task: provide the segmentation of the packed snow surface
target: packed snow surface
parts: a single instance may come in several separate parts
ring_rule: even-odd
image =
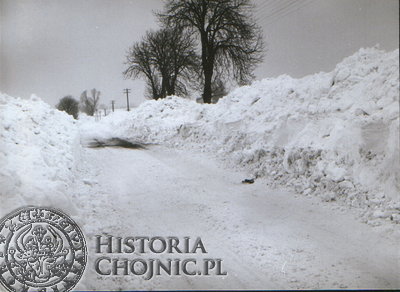
[[[74,171],[76,163],[79,159],[79,152],[80,144],[78,127],[72,117],[51,107],[36,96],[32,96],[29,101],[0,94],[0,187],[1,204],[0,213],[0,218],[12,211],[18,206],[37,205],[58,207],[74,214],[74,208],[67,193],[75,178]]]
[[[84,217],[83,229],[90,251],[94,250],[95,236],[100,234],[124,237],[131,236],[189,236],[193,238],[200,236],[208,253],[184,254],[153,253],[113,254],[114,258],[126,258],[130,260],[138,257],[146,259],[195,258],[201,263],[203,257],[223,259],[223,270],[227,272],[227,276],[170,276],[163,273],[147,281],[144,276],[100,276],[94,271],[95,261],[100,255],[89,251],[87,270],[75,290],[86,291],[177,290],[277,289],[400,288],[400,255],[398,251],[400,236],[395,224],[385,224],[375,227],[362,223],[344,206],[323,202],[317,197],[307,197],[283,190],[274,190],[266,186],[264,178],[259,178],[252,184],[242,184],[241,180],[246,176],[246,171],[225,168],[207,153],[183,149],[173,149],[158,145],[152,145],[143,150],[135,150],[124,148],[83,148],[79,173],[84,180],[72,195]]]
[[[327,201],[341,200],[363,211],[364,217],[369,219],[386,218],[396,222],[400,221],[399,106],[399,50],[387,53],[376,48],[362,49],[337,65],[333,72],[316,74],[299,79],[295,79],[285,75],[275,78],[258,81],[251,85],[238,88],[214,105],[202,105],[186,99],[172,97],[159,101],[148,101],[129,112],[115,112],[95,124],[87,123],[83,125],[84,136],[122,137],[137,141],[200,149],[206,152],[214,153],[230,165],[244,167],[255,177],[267,177],[271,185],[286,185],[303,194],[320,196]]]

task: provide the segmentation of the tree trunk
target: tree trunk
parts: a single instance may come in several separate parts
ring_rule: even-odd
[[[212,101],[212,81],[213,69],[213,65],[211,64],[207,64],[204,68],[204,83],[203,98],[203,102],[206,103],[210,104]]]
[[[204,77],[203,100],[204,103],[211,103],[212,95],[212,80],[214,64],[214,58],[213,49],[210,45],[208,41],[207,32],[203,30],[201,33],[202,55],[202,64]]]
[[[175,73],[171,78],[169,86],[169,90],[168,94],[171,95],[175,95],[176,93],[176,83],[177,77],[179,73],[177,72],[175,72]]]
[[[161,97],[159,98],[165,98],[167,95],[167,84],[168,80],[165,79],[167,78],[162,77],[161,90]]]
[[[214,62],[214,58],[213,49],[209,42],[208,38],[208,34],[207,30],[205,26],[206,24],[205,20],[207,12],[207,1],[203,0],[202,2],[201,21],[200,29],[201,43],[202,54],[201,55],[202,61],[202,65],[204,77],[203,100],[204,103],[211,103],[212,95],[212,79]]]
[[[173,85],[171,86],[170,86],[168,91],[168,95],[172,96],[176,94],[175,90],[175,86]]]
[[[152,77],[148,79],[150,79],[150,81],[151,87],[153,99],[156,100],[158,100],[159,96],[158,95],[157,89],[154,81]]]

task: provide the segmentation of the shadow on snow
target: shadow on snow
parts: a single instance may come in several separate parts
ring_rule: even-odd
[[[94,139],[88,142],[86,146],[90,148],[94,148],[113,147],[120,147],[132,149],[146,149],[146,148],[143,144],[137,143],[133,143],[129,141],[119,138],[112,138],[103,140],[98,139]]]

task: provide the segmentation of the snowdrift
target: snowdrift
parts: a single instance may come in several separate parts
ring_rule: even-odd
[[[399,50],[387,53],[375,48],[361,50],[338,64],[333,72],[316,74],[299,79],[294,79],[288,76],[262,80],[235,90],[215,105],[203,105],[177,97],[172,97],[159,101],[148,101],[130,112],[112,114],[95,124],[88,122],[81,124],[84,136],[120,137],[142,142],[159,143],[182,147],[191,147],[216,154],[230,166],[246,167],[255,177],[264,177],[273,185],[285,185],[304,195],[317,195],[328,201],[339,200],[362,211],[367,219],[382,218],[396,222],[400,222],[399,101]]]
[[[71,202],[68,191],[74,180],[74,171],[76,162],[79,158],[80,148],[78,127],[72,117],[51,107],[33,95],[29,101],[0,94],[0,183],[0,217],[20,206],[37,205],[61,208],[69,213],[75,214],[75,209]]]

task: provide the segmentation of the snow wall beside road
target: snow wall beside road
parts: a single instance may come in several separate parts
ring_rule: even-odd
[[[130,112],[115,112],[94,125],[88,121],[81,126],[85,136],[107,137],[116,136],[144,142],[167,144],[176,147],[192,148],[216,154],[230,166],[245,167],[254,177],[266,177],[271,185],[284,185],[306,195],[317,195],[328,201],[340,200],[360,210],[365,218],[373,223],[374,219],[379,218],[400,222],[399,104],[399,50],[387,53],[375,48],[361,50],[344,60],[330,73],[320,73],[299,79],[295,79],[285,75],[275,78],[261,80],[235,90],[214,105],[204,105],[173,96],[161,101],[147,101]]]
[[[29,205],[36,205],[60,208],[71,214],[75,214],[75,209],[70,198],[72,185],[75,178],[75,171],[76,163],[79,159],[80,152],[79,131],[75,120],[70,116],[53,108],[34,95],[28,100],[7,96],[0,93],[0,197],[1,201],[0,218],[17,208]]]

